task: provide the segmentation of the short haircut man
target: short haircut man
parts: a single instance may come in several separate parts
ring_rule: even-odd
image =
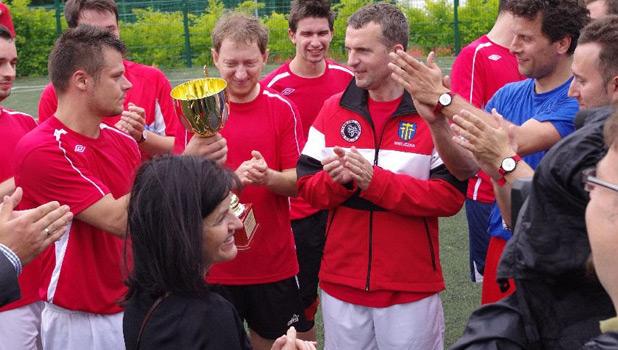
[[[328,99],[310,129],[308,140],[297,166],[299,194],[315,207],[329,210],[329,226],[320,273],[321,305],[325,331],[325,348],[360,349],[397,348],[442,349],[443,325],[441,302],[437,293],[444,288],[438,253],[438,217],[451,215],[458,211],[463,203],[465,187],[449,173],[436,153],[428,127],[415,110],[410,95],[394,80],[388,67],[389,53],[404,49],[408,42],[408,24],[402,12],[390,3],[368,4],[349,17],[345,40],[349,66],[356,76],[345,91]]]
[[[58,94],[58,107],[54,118],[49,119],[20,140],[15,151],[15,184],[24,188],[24,207],[29,208],[54,199],[70,206],[75,216],[69,229],[55,247],[42,254],[42,266],[37,279],[47,305],[43,310],[41,336],[47,349],[95,348],[123,348],[122,321],[122,309],[118,303],[127,291],[123,283],[122,258],[123,237],[126,230],[126,207],[134,171],[140,163],[140,154],[136,141],[130,136],[104,123],[104,119],[119,114],[123,109],[123,98],[132,85],[125,77],[123,59],[124,45],[113,33],[93,26],[81,25],[65,32],[57,41],[50,55],[49,64],[50,77]]]
[[[288,35],[296,50],[292,60],[281,65],[261,80],[262,84],[288,97],[298,108],[303,127],[303,135],[307,138],[309,130],[326,99],[346,88],[353,76],[352,72],[346,67],[327,58],[329,46],[333,36],[334,14],[327,0],[294,0],[291,4]],[[300,197],[291,198],[291,216],[299,267],[298,279],[306,318],[313,321],[318,305],[318,275],[325,238],[327,211],[313,208]]]
[[[296,174],[294,168],[304,141],[301,123],[295,106],[275,91],[261,85],[258,80],[267,59],[268,30],[257,18],[237,13],[231,13],[219,19],[212,33],[212,57],[221,77],[227,81],[227,91],[230,110],[228,121],[220,132],[228,147],[225,165],[235,170],[244,187],[239,197],[241,203],[251,204],[258,225],[250,240],[243,243],[234,261],[213,266],[206,276],[208,283],[218,285],[217,290],[235,305],[241,318],[247,321],[251,335],[251,340],[254,350],[270,349],[274,340],[282,334],[291,324],[304,333],[312,327],[304,320],[303,309],[295,276],[299,272],[290,225],[289,208],[289,197],[296,194]]]
[[[573,118],[578,109],[577,101],[566,96],[572,78],[570,74],[570,61],[581,29],[588,21],[587,10],[576,0],[545,1],[541,0],[514,0],[508,2],[507,9],[514,17],[513,29],[514,37],[509,48],[518,59],[518,70],[530,79],[505,85],[492,98],[483,111],[465,102],[463,98],[454,95],[436,79],[431,80],[430,87],[420,86],[414,80],[423,81],[426,75],[439,73],[439,68],[431,61],[431,69],[420,69],[409,63],[410,57],[401,52],[391,67],[401,82],[412,94],[416,102],[424,104],[424,117],[431,121],[432,132],[445,163],[460,178],[468,177],[479,169],[479,163],[464,148],[454,144],[464,142],[461,138],[454,138],[447,120],[464,109],[471,111],[492,125],[498,124],[489,113],[494,108],[516,127],[512,128],[517,143],[519,155],[504,156],[509,159],[507,163],[516,165],[520,156],[534,169],[547,149],[574,130]],[[510,237],[510,212],[509,187],[494,187],[497,201],[501,202],[502,212],[497,204],[490,215],[490,238],[483,282],[482,302],[492,302],[505,296],[495,281],[494,273],[504,245]],[[502,174],[514,173],[514,169],[506,170],[500,167],[489,171],[497,184],[508,181]],[[430,112],[440,110],[440,114]]]
[[[121,113],[114,118],[106,118],[104,122],[129,134],[140,144],[144,159],[148,159],[153,155],[172,152],[174,142],[174,136],[177,131],[179,122],[170,95],[171,87],[169,82],[165,76],[159,69],[125,60],[125,76],[136,87],[129,91],[125,99],[125,111],[138,112],[135,119],[130,119]],[[118,9],[114,0],[67,0],[64,14],[70,29],[82,24],[88,24],[104,28],[119,37]],[[57,106],[57,97],[52,85],[48,84],[42,93],[39,103],[39,122],[43,122],[55,114]]]

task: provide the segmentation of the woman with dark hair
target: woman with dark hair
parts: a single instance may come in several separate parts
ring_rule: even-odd
[[[196,157],[176,157],[166,156],[145,163],[137,173],[129,202],[127,246],[132,250],[132,270],[127,282],[129,288],[126,300],[123,326],[126,349],[251,349],[244,327],[232,305],[218,294],[209,292],[204,280],[205,273],[212,264],[233,259],[237,253],[233,233],[243,225],[230,209],[231,190],[238,186],[238,180],[234,173],[218,166],[212,161]],[[272,349],[315,349],[313,344],[295,339],[293,328],[287,336],[283,336],[276,341]]]

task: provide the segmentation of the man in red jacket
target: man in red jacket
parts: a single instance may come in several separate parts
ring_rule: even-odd
[[[325,334],[325,348],[358,349],[372,348],[387,349],[442,349],[444,326],[442,307],[438,293],[445,288],[439,260],[438,217],[452,215],[458,212],[464,200],[465,183],[457,181],[445,168],[434,147],[429,128],[414,108],[411,97],[390,76],[388,53],[405,49],[408,41],[408,24],[403,14],[393,5],[381,3],[365,6],[350,17],[346,33],[345,44],[348,54],[348,64],[356,76],[346,90],[327,100],[310,130],[308,140],[297,166],[299,194],[315,207],[329,210],[327,237],[319,278]]]

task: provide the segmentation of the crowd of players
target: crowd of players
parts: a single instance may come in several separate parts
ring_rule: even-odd
[[[226,80],[230,114],[224,129],[212,137],[194,137],[179,121],[170,96],[171,85],[160,70],[126,60],[118,26],[118,12],[114,0],[68,0],[64,10],[69,29],[58,39],[49,57],[49,83],[39,101],[38,127],[30,116],[0,107],[1,176],[0,252],[0,349],[116,349],[135,346],[135,327],[147,323],[148,314],[123,322],[123,300],[127,292],[125,280],[131,273],[124,248],[127,229],[127,211],[134,174],[144,161],[169,153],[204,157],[236,172],[240,202],[251,203],[258,226],[248,248],[239,250],[234,259],[210,267],[204,277],[211,291],[228,299],[248,328],[251,345],[255,350],[281,346],[276,340],[292,325],[303,340],[315,340],[315,314],[321,306],[325,349],[443,349],[444,319],[439,293],[445,288],[439,256],[438,218],[458,213],[465,200],[470,236],[470,268],[472,281],[483,282],[482,307],[474,312],[454,349],[533,349],[618,348],[616,312],[618,277],[612,270],[618,241],[613,235],[618,215],[618,167],[618,119],[611,108],[618,98],[618,7],[613,0],[508,0],[500,1],[498,18],[491,31],[464,48],[454,63],[451,76],[445,78],[431,53],[425,63],[406,54],[410,26],[398,7],[384,3],[367,5],[350,16],[345,34],[346,66],[326,58],[333,35],[334,15],[328,2],[319,0],[292,1],[288,34],[297,55],[260,80],[268,55],[268,30],[255,18],[233,12],[218,20],[212,34],[212,57],[220,76]],[[0,100],[9,96],[17,61],[13,27],[4,4],[0,11]],[[518,180],[532,177],[532,189],[514,228],[511,213],[511,186]],[[157,348],[174,347],[173,335],[163,334]],[[230,242],[223,242],[216,253],[229,257]],[[159,198],[161,207],[174,198]],[[150,295],[153,302],[164,295]]]

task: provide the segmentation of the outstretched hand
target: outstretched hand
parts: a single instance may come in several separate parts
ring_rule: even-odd
[[[68,224],[73,218],[68,206],[64,205],[62,206],[56,201],[47,203],[35,208],[27,210],[19,211],[14,210],[21,200],[23,191],[18,187],[12,195],[4,197],[0,211],[0,243],[4,244],[18,256],[24,265],[29,262],[52,243],[59,239],[64,233]]]

